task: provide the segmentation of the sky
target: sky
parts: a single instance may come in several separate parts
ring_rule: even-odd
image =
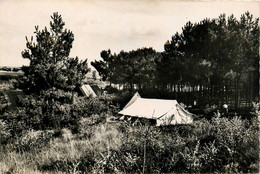
[[[224,13],[228,16],[232,14],[238,18],[245,12],[249,11],[255,18],[260,16],[260,3],[256,1],[198,1],[156,0],[62,0],[0,0],[0,66],[20,66],[29,64],[28,60],[22,58],[21,53],[26,47],[25,35],[29,37],[34,36],[34,26],[39,25],[40,30],[45,27],[49,28],[50,17],[54,12],[58,12],[62,17],[65,22],[65,28],[70,29],[74,34],[74,40],[71,52],[70,57],[78,57],[83,60],[87,58],[89,63],[95,60],[100,60],[100,51],[111,49],[112,53],[118,53],[122,50],[127,51],[145,47],[152,47],[157,51],[163,51],[164,43],[172,37],[177,32],[181,32],[182,27],[189,21],[193,23],[198,22],[206,18],[218,18],[219,15]]]

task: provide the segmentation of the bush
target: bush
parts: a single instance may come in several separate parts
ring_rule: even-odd
[[[41,131],[27,131],[21,138],[18,145],[24,155],[33,154],[37,150],[37,154],[31,157],[37,169],[46,172],[85,173],[141,173],[145,170],[145,173],[179,173],[184,172],[188,173],[225,172],[231,173],[238,172],[251,173],[258,172],[258,122],[257,118],[253,118],[251,122],[243,120],[239,117],[235,117],[230,119],[216,116],[210,121],[204,120],[195,122],[193,125],[178,125],[170,127],[134,126],[127,123],[113,123],[83,124],[78,134],[72,134],[69,129],[62,129],[58,138],[49,138],[47,132]],[[42,146],[41,143],[46,140],[47,143]]]
[[[0,120],[0,130],[1,144],[7,144],[9,141],[11,137],[11,134],[9,129],[8,131],[8,126],[4,121]]]
[[[48,146],[54,132],[52,131],[38,131],[30,130],[25,133],[24,136],[20,137],[17,141],[15,145],[18,152],[23,152],[27,151],[34,152],[40,152],[44,147]]]
[[[11,132],[13,136],[18,135],[18,136],[25,130],[33,129],[34,130],[43,130],[69,128],[75,133],[79,131],[80,121],[83,118],[90,118],[93,120],[93,124],[104,121],[106,116],[112,113],[114,109],[110,109],[110,107],[106,106],[105,102],[101,101],[96,98],[79,97],[71,92],[67,92],[60,90],[49,90],[43,91],[40,95],[26,98],[22,102],[22,107],[17,109],[16,111],[8,112],[4,113],[0,118],[7,123]]]
[[[33,166],[38,170],[45,172],[57,172],[74,173],[78,172],[99,173],[139,173],[143,172],[150,173],[179,173],[183,172],[192,173],[221,172],[229,173],[238,172],[251,173],[258,172],[258,147],[259,143],[258,136],[258,118],[245,119],[235,116],[231,118],[227,118],[223,117],[219,114],[214,115],[211,120],[201,119],[195,122],[191,125],[177,125],[165,127],[141,126],[133,126],[129,123],[119,122],[105,123],[105,119],[113,113],[111,109],[97,99],[90,99],[75,96],[74,101],[69,99],[71,96],[69,92],[64,99],[57,97],[51,106],[45,106],[43,96],[36,99],[26,99],[25,107],[13,113],[7,113],[2,117],[0,126],[1,138],[5,138],[7,143],[5,153],[9,160],[8,154],[18,154],[25,159],[25,164],[29,163],[24,155],[29,155],[33,162]],[[53,123],[44,122],[47,117]],[[49,127],[56,131],[47,131]],[[41,127],[46,130],[40,130]]]
[[[167,173],[174,172],[258,172],[257,164],[258,156],[257,150],[258,144],[258,132],[256,124],[249,125],[249,122],[238,117],[235,117],[231,119],[216,117],[214,117],[211,122],[207,121],[207,120],[195,122],[193,126],[184,125],[186,126],[179,125],[165,131],[165,128],[162,129],[154,127],[150,128],[148,132],[146,127],[130,127],[125,131],[122,145],[120,149],[123,154],[129,153],[135,157],[134,166],[129,165],[130,169],[120,167],[120,171],[135,172],[139,172],[143,170],[144,150],[144,146],[146,149],[146,164],[145,171],[149,173],[152,172],[163,172]]]
[[[7,97],[0,91],[0,114],[4,113],[8,107],[9,105],[10,107],[10,102],[9,104]]]
[[[116,88],[111,86],[107,86],[103,89],[106,91],[111,94],[117,93],[120,91]]]

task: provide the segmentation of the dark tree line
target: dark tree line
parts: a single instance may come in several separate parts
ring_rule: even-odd
[[[100,53],[103,60],[91,62],[91,63],[97,70],[101,76],[103,80],[107,80],[111,83],[120,85],[131,90],[132,92],[135,88],[142,89],[147,88],[153,86],[156,79],[156,61],[161,58],[161,54],[156,52],[153,48],[143,48],[134,50],[128,52],[122,51],[118,54],[112,54],[110,50],[104,50]]]
[[[226,18],[225,14],[221,15],[216,19],[205,19],[197,23],[187,22],[180,33],[173,35],[171,41],[167,41],[164,46],[166,51],[159,53],[151,48],[143,48],[127,52],[122,51],[118,54],[112,54],[110,50],[101,52],[101,58],[104,60],[90,62],[97,70],[104,80],[108,80],[110,83],[122,85],[132,91],[135,89],[146,89],[158,91],[166,91],[176,98],[184,91],[189,92],[193,92],[190,98],[204,102],[222,104],[227,102],[232,99],[235,107],[239,107],[239,102],[243,97],[252,102],[258,96],[259,86],[259,57],[258,53],[259,45],[259,27],[258,23],[259,19],[254,19],[251,13],[247,12],[241,15],[240,19],[237,19],[232,15]]]

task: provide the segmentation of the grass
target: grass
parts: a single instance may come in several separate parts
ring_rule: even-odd
[[[202,122],[197,122],[192,126],[178,126],[166,132],[161,128],[141,126],[131,126],[127,124],[107,123],[101,123],[97,125],[90,126],[86,126],[77,134],[73,134],[67,129],[63,129],[60,136],[56,137],[52,136],[48,143],[44,146],[39,147],[34,145],[34,139],[42,139],[45,133],[40,131],[29,131],[21,138],[28,140],[14,146],[6,147],[2,155],[1,168],[1,173],[80,173],[84,172],[91,173],[142,173],[144,161],[144,148],[146,149],[145,162],[145,173],[164,172],[210,172],[257,172],[258,168],[256,150],[258,143],[256,136],[258,132],[252,128],[245,128],[246,123],[238,118],[234,118],[229,120],[225,118],[215,118],[212,124],[206,121]],[[25,148],[15,149],[16,146],[30,146],[29,150]],[[89,132],[88,136],[82,136]],[[248,162],[242,162],[247,158]],[[212,141],[211,137],[216,137]],[[245,167],[249,168],[244,170]]]
[[[1,169],[1,173],[19,173],[24,174],[29,173],[27,174],[34,173],[42,173],[44,172],[40,172],[36,167],[36,162],[34,157],[36,154],[31,152],[27,153],[9,152],[2,154]]]
[[[99,166],[92,166],[89,164],[90,167],[86,166],[93,160],[92,163],[101,164],[106,155],[101,153],[111,150],[117,150],[122,144],[121,140],[122,136],[116,129],[107,124],[103,124],[90,128],[94,129],[94,133],[90,139],[79,139],[74,135],[72,135],[70,131],[66,129],[62,129],[62,136],[57,138],[53,138],[46,147],[39,149],[37,147],[27,152],[25,151],[6,151],[2,156],[1,169],[1,173],[39,173],[52,172],[73,173],[77,173],[78,167],[87,171],[95,171],[95,167],[99,169]],[[92,160],[85,161],[90,158]]]

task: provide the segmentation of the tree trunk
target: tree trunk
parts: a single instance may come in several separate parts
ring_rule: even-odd
[[[134,83],[130,82],[130,92],[133,92],[133,84]]]
[[[211,107],[212,104],[212,97],[213,89],[213,85],[210,85],[209,94],[209,101],[208,102]]]
[[[240,91],[239,85],[240,77],[238,77],[236,78],[235,89],[235,109],[238,109],[239,105],[239,99],[240,101],[239,92],[240,92],[239,89]]]
[[[225,97],[224,85],[221,85],[221,106],[220,106],[221,108],[224,104],[224,95]]]
[[[203,99],[202,94],[202,86],[203,85],[199,84],[199,90],[198,88],[199,95],[199,99],[197,100],[202,101],[203,100],[202,97]]]

